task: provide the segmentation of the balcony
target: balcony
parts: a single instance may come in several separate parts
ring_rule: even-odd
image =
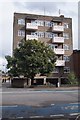
[[[35,40],[33,39],[38,40],[38,36],[36,35],[26,35],[26,40]]]
[[[55,63],[57,67],[59,66],[63,66],[61,67],[65,66],[65,60],[57,60]]]
[[[64,55],[65,50],[61,48],[54,48],[54,53],[60,55]]]
[[[63,32],[64,31],[64,27],[59,25],[54,25],[52,29],[52,31],[57,31],[60,32],[58,31]]]
[[[39,27],[35,24],[31,23],[27,23],[26,25],[26,29],[31,30],[37,30],[38,28]]]
[[[64,37],[55,37],[52,39],[52,43],[64,43]]]

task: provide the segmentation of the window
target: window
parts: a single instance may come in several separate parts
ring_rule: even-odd
[[[52,27],[52,23],[49,21],[45,21],[45,26]]]
[[[58,37],[58,34],[54,33],[53,32],[53,37]]]
[[[64,67],[64,73],[70,73],[70,67]]]
[[[56,44],[49,44],[49,47],[52,49],[57,48],[59,46]]]
[[[44,26],[44,21],[40,20],[36,20],[37,25],[40,26]]]
[[[64,27],[65,29],[68,28],[69,28],[69,27],[68,23],[64,23]]]
[[[70,60],[70,57],[68,56],[63,56],[63,59],[67,62],[71,61]]]
[[[45,37],[48,38],[52,38],[53,34],[50,32],[45,32]]]
[[[36,35],[40,38],[43,38],[44,36],[44,32],[31,32],[31,35]]]
[[[23,19],[18,19],[18,24],[21,25],[25,25],[25,20]]]
[[[31,35],[37,35],[37,32],[31,32]]]
[[[69,33],[63,33],[64,40],[65,39],[69,39]]]
[[[24,38],[25,34],[25,31],[23,30],[18,30],[18,36],[23,36]]]
[[[69,46],[70,45],[64,44],[63,47],[64,50],[69,50],[70,49]]]
[[[51,23],[54,25],[52,26],[57,25],[59,24],[55,22]]]
[[[43,38],[44,36],[44,32],[38,32],[38,36],[39,38]]]

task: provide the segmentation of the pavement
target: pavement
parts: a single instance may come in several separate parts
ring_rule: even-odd
[[[61,87],[63,86],[59,87],[49,86],[33,86],[31,87],[23,88],[21,89],[34,90],[80,90],[80,86],[68,86],[70,87],[66,86]],[[4,83],[0,84],[0,88],[2,89],[7,88],[11,88],[11,83],[9,82]],[[13,89],[15,89],[14,87]],[[18,89],[20,89],[19,87]]]

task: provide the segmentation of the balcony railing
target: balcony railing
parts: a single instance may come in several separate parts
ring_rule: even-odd
[[[39,27],[35,24],[31,23],[27,23],[26,25],[26,29],[30,29],[37,30],[38,28]]]
[[[54,25],[52,30],[55,31],[59,31],[63,32],[64,31],[64,27],[59,25]]]
[[[57,67],[60,66],[65,66],[65,60],[57,60],[55,63]]]
[[[38,40],[38,36],[36,35],[26,35],[26,40],[35,40],[33,39]]]
[[[54,48],[54,53],[59,55],[63,55],[65,51],[64,49],[60,48]]]
[[[52,39],[52,43],[64,43],[64,37],[55,37]]]

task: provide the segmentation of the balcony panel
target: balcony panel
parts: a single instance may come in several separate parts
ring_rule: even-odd
[[[30,30],[29,29],[37,30],[38,28],[39,27],[35,24],[31,23],[27,23],[26,25],[26,29]]]
[[[53,27],[53,31],[58,31],[63,32],[64,31],[64,27],[59,25],[54,25]]]
[[[26,40],[35,40],[33,39],[38,40],[38,36],[36,35],[26,35]]]
[[[64,37],[55,37],[52,39],[52,43],[64,43]]]
[[[57,60],[55,63],[57,67],[60,66],[65,66],[65,60]]]
[[[64,49],[58,48],[54,48],[54,53],[59,55],[63,55],[65,51]]]

